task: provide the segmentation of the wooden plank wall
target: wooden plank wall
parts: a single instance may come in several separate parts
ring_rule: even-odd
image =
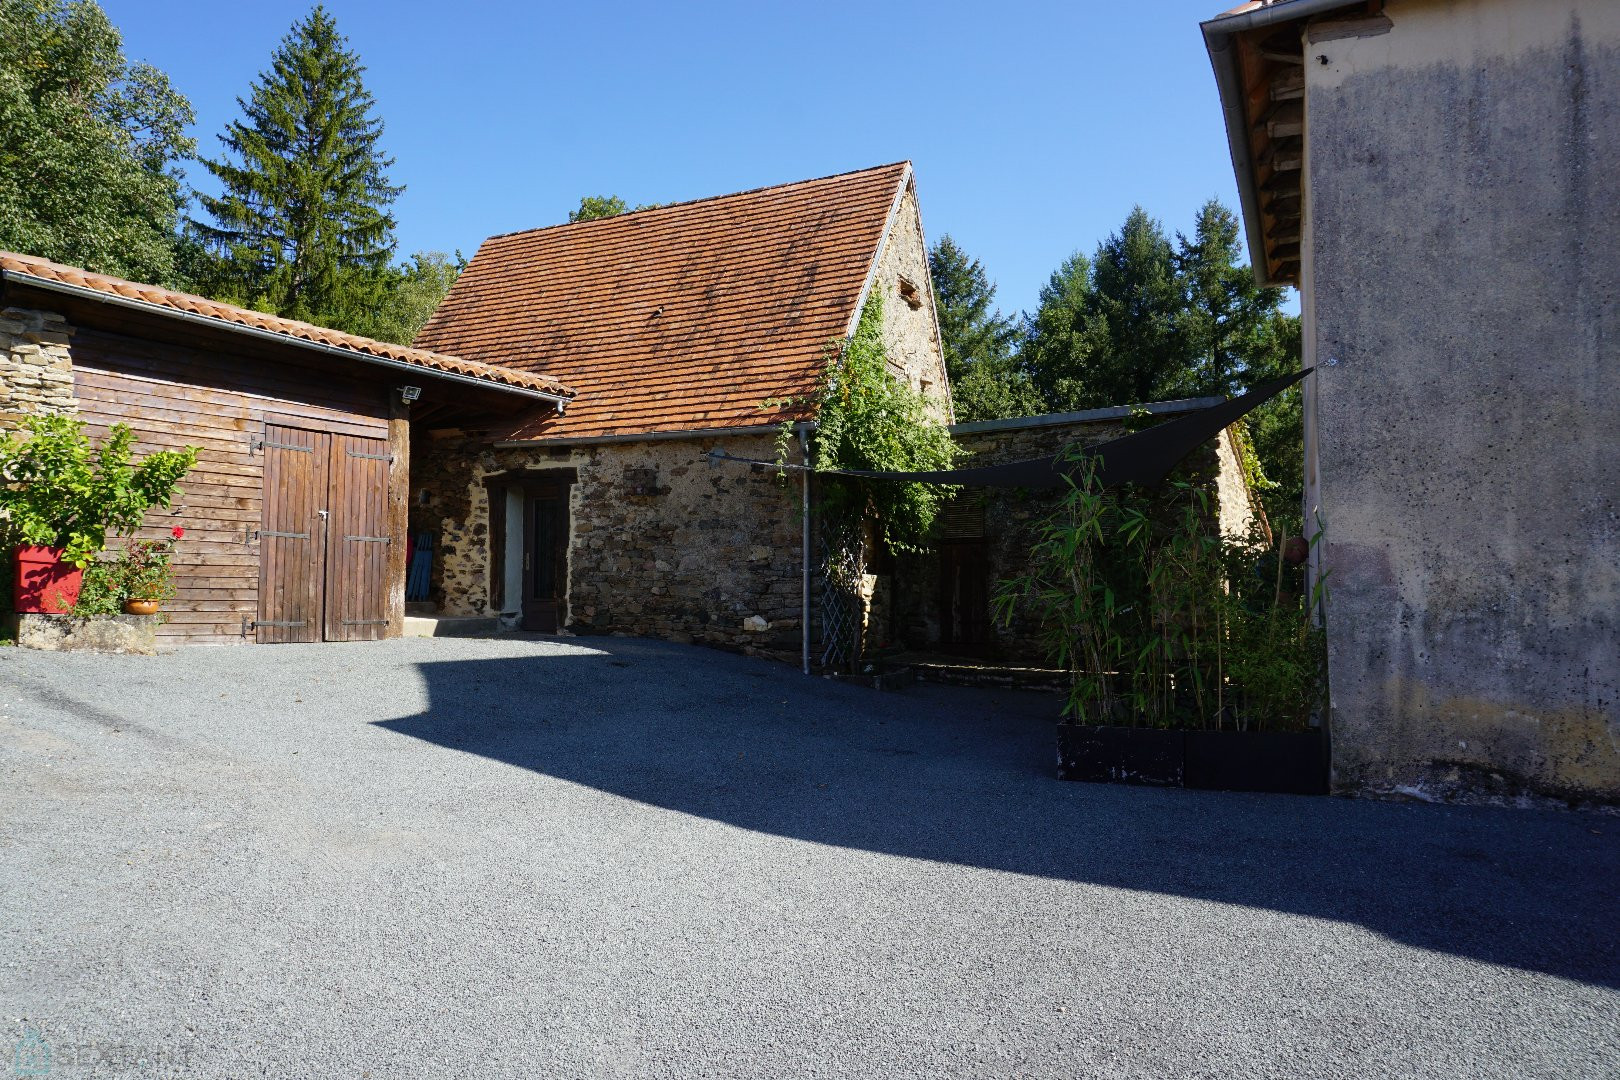
[[[73,339],[74,380],[82,414],[93,437],[102,438],[113,423],[126,422],[136,431],[138,453],[190,445],[200,446],[198,465],[183,483],[173,510],[151,513],[138,536],[159,539],[179,524],[187,531],[175,554],[178,596],[164,607],[170,618],[159,633],[171,643],[239,643],[253,640],[243,630],[258,614],[260,544],[251,538],[261,523],[264,455],[253,448],[270,422],[383,439],[389,435],[386,388],[383,383],[355,380],[340,373],[131,338],[80,327]]]

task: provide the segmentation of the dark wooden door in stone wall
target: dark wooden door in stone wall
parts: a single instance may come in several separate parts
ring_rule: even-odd
[[[330,433],[267,424],[264,442],[264,475],[259,616],[255,627],[257,641],[265,643],[382,638],[387,628],[387,576],[386,493],[390,461],[386,440]]]
[[[965,491],[942,506],[938,525],[940,534],[939,555],[940,579],[939,585],[940,645],[944,651],[970,655],[983,654],[991,640],[990,609],[990,555],[986,532],[986,501],[983,492]]]
[[[568,504],[569,486],[556,485],[529,488],[525,498],[523,588],[521,624],[524,630],[555,633],[563,621],[566,589],[566,561],[570,530]]]

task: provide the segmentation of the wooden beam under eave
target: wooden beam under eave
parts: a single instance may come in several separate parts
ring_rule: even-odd
[[[1268,199],[1262,204],[1265,212],[1279,219],[1296,219],[1301,216],[1302,208],[1302,197],[1297,190],[1293,192],[1279,192]]]
[[[1278,173],[1298,173],[1303,167],[1303,148],[1275,146],[1261,160],[1262,164],[1268,165],[1273,169],[1274,175]]]
[[[1297,101],[1303,99],[1304,93],[1303,67],[1287,66],[1280,69],[1270,82],[1269,95],[1273,102]]]
[[[1298,261],[1301,251],[1301,244],[1296,242],[1276,243],[1271,245],[1269,254],[1272,260],[1280,262]]]
[[[385,636],[391,638],[402,637],[405,612],[408,519],[410,487],[410,407],[402,401],[396,389],[389,396],[388,445],[391,458],[386,496],[388,548],[387,557],[387,594]]]

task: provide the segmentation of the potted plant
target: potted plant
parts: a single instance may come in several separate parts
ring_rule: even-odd
[[[112,567],[111,576],[122,598],[122,610],[127,614],[148,616],[157,614],[162,602],[173,598],[175,593],[171,563],[174,546],[185,534],[184,528],[177,526],[172,529],[169,537],[161,540],[131,540]]]
[[[19,432],[0,435],[0,528],[14,547],[15,610],[20,613],[67,613],[74,607],[85,567],[106,546],[108,532],[132,532],[151,508],[170,505],[180,480],[196,464],[197,447],[158,451],[137,462],[132,461],[133,434],[126,424],[115,424],[99,446],[93,446],[83,422],[60,414],[26,419]]]
[[[1310,723],[1323,698],[1321,639],[1289,563],[1299,562],[1296,543],[1271,552],[1269,540],[1258,535],[1239,540],[1221,536],[1204,487],[1178,479],[1155,491],[1103,488],[1089,459],[1070,457],[1076,466],[1067,489],[1043,527],[1025,576],[1000,583],[995,597],[996,617],[1005,624],[1021,612],[1037,618],[1053,658],[1070,673],[1069,695],[1057,733],[1059,778],[1221,789],[1324,793],[1327,789],[1326,733]]]

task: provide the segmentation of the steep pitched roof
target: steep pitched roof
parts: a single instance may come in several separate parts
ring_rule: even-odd
[[[416,341],[417,345],[564,380],[580,392],[563,416],[547,417],[524,437],[590,437],[753,426],[803,416],[802,408],[763,404],[807,394],[824,368],[827,344],[847,334],[890,218],[911,172],[903,162],[845,174],[629,213],[617,217],[496,236],[486,240]]]
[[[22,254],[0,251],[0,275],[46,286],[66,286],[74,291],[104,294],[107,298],[140,306],[193,315],[247,329],[260,331],[380,360],[556,398],[571,398],[573,391],[556,380],[539,373],[517,371],[413,347],[392,344],[250,310],[192,295],[97,273]]]

